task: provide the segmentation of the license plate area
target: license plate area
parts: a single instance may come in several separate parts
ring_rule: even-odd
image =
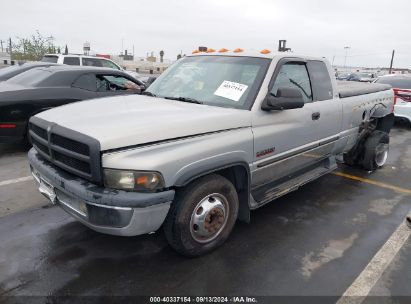
[[[87,208],[86,204],[82,201],[76,198],[72,197],[57,189],[56,190],[57,199],[59,203],[64,205],[74,211],[80,215],[84,217],[87,217]]]

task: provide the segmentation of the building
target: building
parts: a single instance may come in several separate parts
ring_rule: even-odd
[[[5,52],[0,52],[0,65],[10,65],[11,63],[11,61],[10,54]]]
[[[121,53],[119,56],[121,58],[122,58],[123,61],[134,61],[134,55],[129,53],[128,52],[126,49],[124,54]]]

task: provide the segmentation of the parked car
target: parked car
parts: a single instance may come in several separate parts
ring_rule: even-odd
[[[20,74],[0,84],[0,143],[17,141],[25,139],[27,132],[27,126],[29,118],[33,115],[48,109],[77,101],[101,97],[139,93],[145,88],[142,82],[133,78],[123,71],[102,68],[84,67],[52,66],[50,67],[35,68]]]
[[[353,74],[349,74],[349,76],[345,79],[349,81],[367,82],[372,82],[373,80],[372,74],[370,73],[351,73]]]
[[[6,81],[7,80],[17,75],[27,71],[34,68],[42,67],[46,67],[55,65],[59,65],[58,64],[46,62],[26,62],[28,63],[24,63],[7,67],[0,69],[0,82]]]
[[[346,80],[350,77],[350,73],[338,73],[336,77],[337,80]]]
[[[392,113],[394,94],[389,85],[342,82],[338,87],[327,59],[295,56],[291,53],[280,54],[236,52],[190,55],[179,60],[164,72],[141,96],[120,96],[77,103],[43,112],[31,118],[29,126],[33,146],[28,155],[34,177],[40,192],[78,220],[96,231],[116,235],[131,236],[153,232],[163,226],[167,240],[174,249],[187,256],[202,255],[220,246],[229,236],[237,219],[249,222],[251,211],[337,168],[335,156],[343,154],[347,163],[374,170],[384,165],[388,156],[389,134],[394,118]]]
[[[44,62],[49,62],[69,65],[80,66],[88,66],[99,67],[110,68],[118,70],[123,70],[119,65],[112,61],[112,60],[100,57],[82,55],[74,54],[45,54],[41,61]]]
[[[387,84],[391,85],[394,91],[395,97],[395,101],[394,112],[396,119],[410,126],[411,126],[411,75],[399,75],[393,74],[391,75],[381,76],[375,80],[375,83]]]

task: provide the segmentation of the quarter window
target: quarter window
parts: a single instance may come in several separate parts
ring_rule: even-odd
[[[85,66],[86,66],[103,67],[102,62],[102,60],[93,58],[82,58],[82,65]]]
[[[69,65],[80,65],[80,62],[79,57],[64,57],[63,63]]]
[[[330,75],[326,66],[324,62],[320,61],[309,61],[307,64],[312,84],[314,99],[316,101],[328,100],[333,98],[333,92],[331,80]]]
[[[290,62],[282,65],[273,85],[271,92],[273,95],[277,96],[277,92],[279,88],[286,88],[299,89],[303,97],[304,102],[310,102],[313,100],[310,81],[306,66],[304,63],[294,62]]]
[[[119,67],[115,65],[115,64],[110,61],[106,60],[101,60],[103,66],[105,67],[114,69],[119,70]]]
[[[81,76],[73,83],[73,85],[71,86],[78,88],[91,91],[96,91],[97,87],[96,80],[96,76],[93,74],[86,74]]]

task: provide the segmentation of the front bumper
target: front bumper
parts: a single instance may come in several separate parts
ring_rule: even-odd
[[[39,187],[39,191],[53,202],[57,204],[67,212],[81,222],[92,229],[103,233],[115,235],[130,236],[138,235],[156,231],[162,224],[168,212],[171,202],[174,197],[174,190],[170,190],[156,193],[143,193],[129,192],[104,188],[68,173],[52,165],[48,162],[42,159],[34,149],[30,149],[28,156],[33,176]]]

